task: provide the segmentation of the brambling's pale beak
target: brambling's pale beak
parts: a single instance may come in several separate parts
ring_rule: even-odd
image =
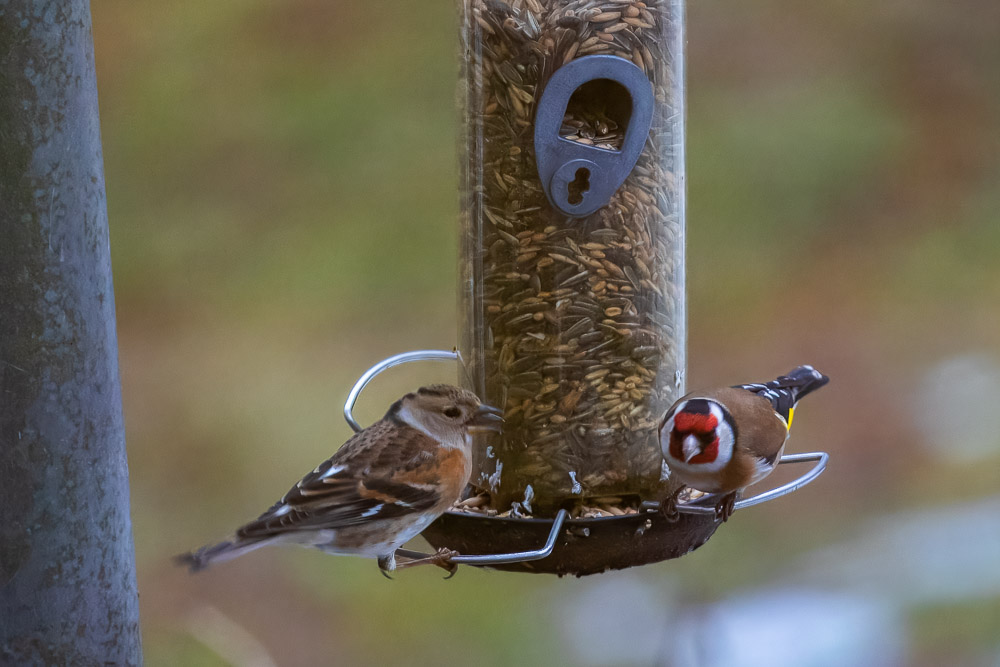
[[[501,410],[486,404],[481,404],[476,410],[473,417],[469,422],[469,431],[473,433],[488,432],[492,432],[499,433],[502,429],[503,419]]]

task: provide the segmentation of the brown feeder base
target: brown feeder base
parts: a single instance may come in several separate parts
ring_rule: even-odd
[[[582,576],[657,562],[683,556],[706,543],[720,524],[712,514],[683,513],[673,524],[658,512],[640,512],[622,516],[566,520],[551,554],[543,559],[522,562],[478,565],[506,571]],[[462,555],[498,554],[541,549],[549,536],[553,523],[552,519],[493,517],[449,511],[428,527],[422,534],[433,547],[457,550]]]

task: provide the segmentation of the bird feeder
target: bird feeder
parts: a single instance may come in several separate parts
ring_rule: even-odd
[[[718,526],[710,496],[680,504],[681,519],[671,523],[653,508],[668,491],[669,477],[659,447],[657,429],[664,412],[684,393],[686,363],[683,0],[461,0],[462,124],[460,294],[460,343],[458,352],[413,352],[385,360],[365,374],[352,391],[344,414],[356,429],[351,410],[361,388],[378,372],[403,361],[434,358],[460,359],[462,383],[505,414],[504,433],[477,441],[473,474],[465,502],[424,531],[432,545],[460,551],[454,562],[536,572],[586,574],[678,557],[705,543]],[[809,475],[776,491],[780,495],[813,479]],[[737,503],[738,509],[776,496],[766,494]],[[819,475],[826,455],[807,455],[820,462],[809,474]]]

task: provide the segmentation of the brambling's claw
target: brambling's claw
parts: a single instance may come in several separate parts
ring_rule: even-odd
[[[457,572],[459,568],[458,564],[451,561],[453,557],[460,555],[458,551],[450,550],[451,549],[441,548],[437,552],[431,559],[434,565],[446,570],[448,574],[443,580],[451,579]]]
[[[441,548],[435,554],[418,558],[401,563],[396,566],[397,570],[423,565],[431,564],[442,568],[453,574],[458,565],[450,562],[451,557],[459,555],[457,551]]]

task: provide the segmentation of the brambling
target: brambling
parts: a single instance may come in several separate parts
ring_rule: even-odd
[[[440,549],[437,555],[396,564],[395,550],[422,531],[458,500],[470,478],[472,466],[472,434],[481,431],[499,431],[502,420],[498,409],[482,404],[472,392],[449,385],[432,385],[407,394],[392,405],[382,419],[351,437],[336,453],[297,483],[285,496],[255,520],[241,527],[228,540],[177,557],[177,561],[196,572],[215,562],[229,560],[266,545],[290,543],[314,547],[331,554],[375,557],[382,573],[430,562],[453,571],[455,567],[446,561],[455,553]]]
[[[677,401],[665,415],[659,429],[660,446],[665,460],[672,473],[686,485],[699,491],[725,494],[716,505],[716,516],[724,522],[732,515],[737,497],[742,489],[763,479],[773,471],[781,457],[798,400],[827,383],[830,379],[810,366],[799,366],[787,375],[763,384],[748,384],[688,394]],[[676,498],[682,487],[663,501],[662,510],[667,517],[677,517]]]

